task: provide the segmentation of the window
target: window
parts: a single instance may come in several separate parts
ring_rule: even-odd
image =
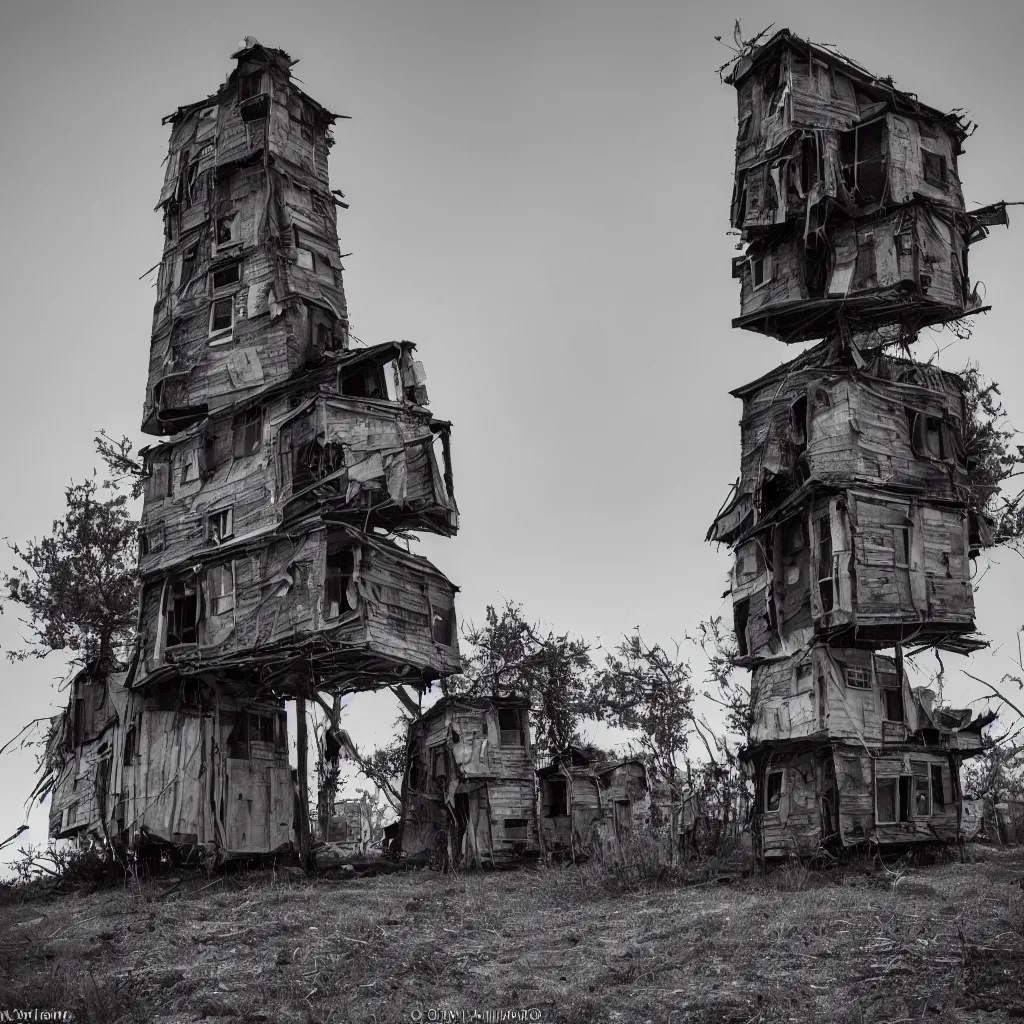
[[[518,818],[505,818],[503,823],[504,825],[504,837],[505,841],[523,842],[527,841],[528,824],[526,819]]]
[[[734,606],[734,628],[740,657],[746,657],[749,652],[746,631],[749,618],[750,600],[748,598],[737,602]]]
[[[898,256],[910,256],[913,252],[913,235],[909,232],[904,232],[896,235],[896,244]]]
[[[847,688],[871,689],[872,685],[870,668],[863,666],[859,666],[846,664],[844,668],[845,680]]]
[[[818,584],[819,595],[823,613],[826,614],[832,611],[834,606],[834,564],[830,515],[820,516],[817,523],[818,541],[819,578]]]
[[[215,299],[211,304],[209,335],[210,339],[218,339],[217,343],[223,343],[231,340],[234,320],[234,298],[230,297]]]
[[[275,743],[275,716],[268,714],[249,714],[249,737],[250,743],[262,743],[272,747]]]
[[[221,542],[233,535],[233,506],[211,513],[207,519],[207,539],[217,543]]]
[[[765,807],[766,812],[774,812],[780,809],[784,773],[781,771],[775,771],[768,774],[766,782]]]
[[[164,524],[159,525],[148,529],[141,530],[139,538],[140,550],[140,554],[145,556],[158,553],[164,550],[165,544],[165,539]]]
[[[757,290],[766,285],[773,279],[773,260],[770,254],[759,255],[752,257],[750,261],[753,289]]]
[[[807,409],[808,405],[806,396],[802,396],[793,403],[790,409],[790,434],[792,442],[798,453],[803,451],[806,447],[807,441]]]
[[[948,181],[946,158],[942,155],[933,153],[922,149],[922,156],[923,176],[926,183],[939,188],[945,188]]]
[[[219,269],[214,270],[212,274],[212,285],[215,292],[219,290],[230,286],[239,283],[241,276],[241,264],[237,261]]]
[[[262,84],[264,75],[260,72],[256,72],[239,76],[238,96],[241,103],[256,96],[261,94],[263,90]]]
[[[934,460],[943,460],[945,456],[944,433],[942,419],[911,410],[907,412],[910,430],[911,446],[915,454],[923,458]]]
[[[200,111],[195,140],[197,142],[210,137],[216,132],[218,110],[217,106],[210,106]]]
[[[498,708],[499,744],[503,747],[525,747],[525,742],[521,710],[513,708]]]
[[[235,585],[234,562],[223,565],[215,566],[208,571],[208,585],[210,604],[210,614],[215,615],[225,614],[235,608]]]
[[[311,351],[315,357],[326,351],[332,351],[335,347],[333,333],[333,319],[324,312],[309,307],[309,323],[310,329],[309,342]]]
[[[311,207],[313,212],[321,216],[327,216],[328,210],[327,202],[322,195],[315,191],[311,190],[310,193]]]
[[[303,269],[311,271],[315,270],[315,261],[313,252],[309,250],[299,248],[295,250],[295,261],[297,266]]]
[[[894,777],[876,778],[876,822],[882,824],[893,824],[899,821],[898,809],[899,787],[899,777]]]
[[[349,541],[332,541],[327,544],[325,582],[325,617],[329,619],[338,617],[346,612],[353,610],[348,591],[354,571],[354,550]]]
[[[241,244],[240,227],[240,215],[235,211],[227,215],[217,218],[215,222],[215,252]]]
[[[886,161],[884,151],[885,118],[881,118],[853,130],[839,133],[841,172],[847,189],[854,194],[855,201],[861,206],[881,202],[884,196],[887,178]]]
[[[250,755],[249,742],[249,715],[245,713],[238,713],[233,727],[227,739],[228,757],[232,759],[249,759]]]
[[[932,764],[930,769],[931,779],[932,813],[934,813],[945,810],[945,801],[942,766],[939,764]]]
[[[913,817],[922,818],[930,817],[932,813],[932,802],[929,767],[926,762],[912,761],[911,765],[913,781]]]
[[[563,817],[568,816],[568,794],[566,782],[562,779],[550,779],[544,783],[544,802],[549,817]]]
[[[905,722],[903,696],[900,688],[883,688],[884,717],[886,721],[899,722]]]
[[[196,585],[194,578],[186,581],[177,581],[171,584],[166,614],[166,647],[197,643],[197,620],[198,606]]]
[[[199,465],[200,459],[198,447],[191,447],[179,453],[180,471],[180,482],[182,485],[193,482],[199,479]]]
[[[198,245],[194,245],[183,251],[181,258],[181,266],[178,286],[178,290],[182,289],[191,281],[195,271],[198,253]]]
[[[182,208],[188,209],[201,203],[205,197],[205,175],[200,174],[199,167],[199,160],[189,164],[186,170],[182,199]]]
[[[343,372],[341,389],[343,396],[376,399],[387,399],[387,393],[382,374],[378,367],[365,367],[355,369],[347,373]]]
[[[260,450],[262,442],[262,407],[255,407],[247,410],[235,417],[232,428],[233,432],[232,436],[233,458],[241,458],[253,455]]]
[[[430,755],[431,763],[431,776],[436,779],[443,778],[447,778],[448,774],[447,761],[445,750],[443,746],[439,746],[431,749]]]
[[[173,495],[173,478],[169,458],[170,452],[166,450],[151,459],[149,476],[147,482],[148,496],[152,501]]]
[[[122,762],[124,766],[130,766],[133,762],[135,756],[136,744],[136,727],[133,725],[126,730],[123,749]]]
[[[434,641],[445,646],[453,646],[454,638],[454,608],[448,608],[443,610],[434,610],[432,617],[432,633]]]

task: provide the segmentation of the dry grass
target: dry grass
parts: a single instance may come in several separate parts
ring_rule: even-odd
[[[898,875],[852,871],[815,874],[797,866],[725,885],[624,887],[596,871],[566,867],[465,877],[440,877],[417,872],[351,881],[314,881],[264,874],[192,881],[161,897],[161,885],[0,906],[0,1008],[55,1007],[74,1009],[80,1022],[409,1022],[412,1010],[451,1009],[540,1008],[544,1021],[768,1024],[772,1022],[992,1022],[1024,1017],[1024,851],[992,852],[984,862],[915,869]]]

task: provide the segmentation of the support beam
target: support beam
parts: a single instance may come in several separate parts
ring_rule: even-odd
[[[308,745],[306,699],[299,696],[296,700],[296,721],[299,803],[299,853],[301,866],[307,871],[311,870],[310,845],[309,797],[308,792]]]

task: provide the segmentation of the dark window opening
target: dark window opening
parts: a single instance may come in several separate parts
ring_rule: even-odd
[[[376,366],[367,368],[358,368],[348,373],[343,373],[341,389],[343,395],[351,397],[375,399],[387,399],[387,393],[381,372]]]
[[[194,275],[197,262],[197,246],[194,245],[182,253],[181,270],[179,288],[183,288],[187,285]]]
[[[235,284],[240,281],[240,271],[241,265],[238,261],[213,272],[213,287],[215,290]]]
[[[136,750],[136,727],[133,725],[126,730],[124,742],[122,762],[124,766],[130,766],[133,762]]]
[[[765,809],[768,812],[778,811],[780,807],[784,773],[781,771],[776,771],[768,774],[766,782]]]
[[[911,447],[915,454],[923,458],[940,461],[945,458],[943,419],[908,410],[911,440]]]
[[[229,215],[217,218],[215,224],[215,240],[218,248],[232,245],[240,241],[239,234],[239,218],[236,212]]]
[[[501,708],[498,712],[498,722],[500,738],[499,742],[501,747],[522,747],[526,746],[523,725],[523,715],[519,709]]]
[[[749,618],[750,602],[748,598],[734,604],[734,626],[738,649],[740,656],[745,657],[749,654],[746,631]]]
[[[545,782],[545,803],[547,807],[548,817],[564,817],[569,815],[567,783],[560,779],[552,779]]]
[[[922,149],[922,156],[923,176],[926,183],[939,188],[945,188],[948,182],[947,162],[945,156]]]
[[[898,722],[905,722],[903,695],[900,688],[891,688],[883,687],[884,716],[887,721]]]
[[[176,582],[171,585],[170,599],[167,611],[167,635],[166,646],[171,647],[183,644],[197,644],[197,623],[198,605],[196,585],[194,581],[189,582]]]
[[[231,332],[233,325],[233,297],[228,297],[215,300],[211,305],[210,335],[213,336],[222,333]]]
[[[823,612],[828,613],[832,611],[834,606],[834,578],[833,551],[830,515],[823,515],[818,520],[819,589],[819,594]]]
[[[913,780],[911,776],[901,776],[899,780],[900,822],[910,821],[911,789]]]
[[[452,646],[454,641],[454,608],[439,611],[435,610],[432,617],[432,632],[434,641],[446,646]]]
[[[527,841],[528,823],[526,819],[518,818],[505,818],[503,823],[504,825],[504,836],[505,840],[523,842]]]
[[[263,743],[269,746],[273,746],[275,742],[275,715],[264,715],[250,714],[249,730],[250,738],[250,743],[256,742]]]
[[[336,618],[353,609],[348,592],[354,571],[354,549],[349,541],[331,541],[327,545],[325,583],[325,618]]]
[[[911,762],[913,793],[913,815],[917,818],[926,818],[931,816],[932,812],[931,782],[928,766],[925,762]]]
[[[263,76],[261,72],[256,72],[240,76],[239,81],[239,101],[243,102],[256,96],[262,92],[262,84]]]
[[[899,819],[898,808],[899,786],[899,779],[894,777],[876,779],[876,821],[881,824],[895,824]]]
[[[841,172],[847,189],[853,194],[855,202],[860,206],[879,203],[883,200],[887,178],[884,137],[886,122],[883,118],[849,131],[839,133]]]
[[[790,407],[790,435],[797,454],[803,452],[807,444],[807,411],[808,405],[806,396],[801,396]]]
[[[944,792],[942,766],[934,763],[931,767],[931,779],[932,803],[933,813],[945,810],[945,796]]]
[[[233,458],[240,458],[255,454],[260,448],[262,441],[262,410],[259,406],[247,410],[234,418],[233,425]]]
[[[249,734],[249,716],[243,712],[236,715],[235,723],[228,737],[227,744],[229,758],[246,760],[250,759]]]

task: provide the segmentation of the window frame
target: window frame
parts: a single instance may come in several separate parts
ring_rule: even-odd
[[[234,611],[236,603],[236,574],[235,559],[228,562],[210,566],[207,572],[207,583],[209,607],[211,616],[221,616]],[[218,579],[223,581],[226,577],[230,582],[230,591],[216,588],[215,583]]]
[[[241,210],[235,209],[228,214],[214,219],[212,242],[212,254],[216,256],[226,251],[242,248],[241,227]],[[222,222],[230,222],[230,237],[225,241],[220,241],[218,236]]]
[[[245,410],[235,416],[232,422],[232,459],[247,458],[258,454],[263,444],[263,435],[264,421],[262,405],[257,405]],[[253,438],[251,443],[246,443],[252,432]],[[249,428],[255,428],[254,432]]]
[[[245,103],[266,93],[265,80],[266,72],[262,70],[259,71],[249,72],[239,75],[238,82],[237,96],[239,105]],[[247,95],[243,95],[243,83],[247,82],[251,83],[254,79],[257,81],[256,89]]]
[[[774,261],[772,253],[764,253],[749,257],[752,290],[756,292],[764,288],[774,280]],[[755,263],[761,267],[761,282],[757,284],[757,275],[755,271]]]
[[[911,814],[914,819],[929,819],[933,813],[933,807],[931,787],[931,775],[928,762],[918,761],[911,761]],[[918,808],[918,797],[921,793],[925,794],[927,799],[927,806],[926,813],[920,812]]]
[[[233,504],[207,512],[206,539],[216,544],[221,543],[225,540],[234,536]],[[226,517],[226,527],[222,525]]]
[[[210,303],[210,308],[208,342],[211,346],[229,343],[233,340],[236,315],[234,294],[214,297]],[[217,307],[225,302],[229,304],[231,315],[231,322],[229,327],[214,329]]]
[[[900,776],[895,775],[875,776],[875,824],[896,825],[900,823]],[[880,791],[883,786],[892,788],[893,800],[892,798],[893,817],[883,819],[880,815],[881,802],[879,798]]]
[[[526,749],[527,745],[526,729],[524,723],[524,709],[518,708],[507,707],[496,709],[496,721],[500,748],[517,749]],[[509,715],[514,714],[518,723],[515,729],[502,728],[502,715]],[[518,738],[514,741],[510,738],[513,734]]]
[[[217,298],[222,298],[237,292],[243,283],[243,263],[242,259],[236,259],[217,267],[210,268],[210,296]],[[235,269],[236,275],[233,280],[217,284],[217,276],[231,271]]]
[[[785,768],[778,768],[766,772],[765,779],[764,806],[764,814],[776,814],[780,812],[782,799],[785,787]],[[777,787],[772,781],[778,779]]]

